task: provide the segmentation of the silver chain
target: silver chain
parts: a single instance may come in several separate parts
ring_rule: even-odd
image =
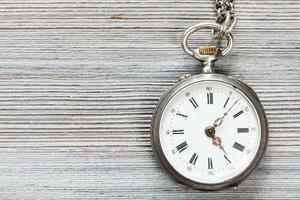
[[[234,11],[234,0],[215,0],[215,9],[217,14],[216,19],[216,23],[221,24],[224,28],[224,30],[220,32],[216,33],[214,29],[213,34],[216,37],[221,37],[226,35],[231,32],[235,25],[237,20]]]
[[[231,32],[236,24],[237,20],[234,11],[234,0],[215,0],[215,9],[217,14],[215,22],[204,22],[196,24],[190,27],[186,30],[182,36],[181,40],[181,44],[185,52],[196,59],[200,61],[207,67],[207,71],[212,71],[212,67],[214,62],[225,56],[229,53],[233,46],[234,41]],[[215,39],[222,40],[227,39],[227,44],[225,48],[221,49],[215,46],[203,46],[203,48],[200,47],[196,49],[191,49],[188,45],[188,40],[191,35],[196,32],[202,29],[210,29],[212,38]]]
[[[223,22],[226,18],[227,13],[229,13],[232,18],[234,15],[234,0],[215,0],[215,9],[217,13],[217,17],[216,21],[219,22]]]

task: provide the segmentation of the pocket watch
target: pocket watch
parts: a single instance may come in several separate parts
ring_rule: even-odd
[[[233,38],[231,32],[236,22],[236,18],[233,12],[233,0],[216,0],[216,7],[218,15],[215,23],[201,23],[188,28],[182,36],[182,46],[185,51],[201,63],[201,73],[193,76],[186,75],[182,77],[178,83],[167,91],[160,99],[153,116],[151,126],[151,140],[153,149],[162,167],[170,177],[178,182],[197,189],[208,190],[218,190],[230,187],[235,187],[249,176],[258,165],[266,150],[268,139],[268,125],[264,110],[255,92],[246,84],[234,77],[216,73],[213,67],[216,61],[228,54],[233,45]],[[188,38],[195,32],[203,29],[210,29],[214,38],[221,39],[226,38],[228,44],[224,49],[211,45],[205,45],[193,50],[187,45]]]

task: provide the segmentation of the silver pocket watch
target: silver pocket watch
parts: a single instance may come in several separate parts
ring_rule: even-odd
[[[233,12],[233,1],[223,0],[223,2],[231,2],[231,4],[222,4],[224,8],[220,9],[217,5],[218,17],[216,23],[199,23],[186,30],[182,37],[182,46],[187,53],[201,62],[201,73],[193,76],[185,76],[162,96],[153,115],[151,126],[151,140],[154,151],[163,168],[169,176],[178,182],[197,189],[208,190],[217,190],[229,187],[235,187],[249,176],[258,165],[266,150],[268,139],[268,125],[264,110],[256,94],[248,85],[233,77],[214,72],[214,62],[227,55],[233,46],[233,38],[230,32],[236,23],[236,19]],[[191,50],[187,43],[189,37],[195,32],[203,29],[211,29],[214,37],[227,39],[227,47],[222,50],[215,46],[203,46],[197,49]],[[223,10],[223,20],[219,19],[222,15]]]

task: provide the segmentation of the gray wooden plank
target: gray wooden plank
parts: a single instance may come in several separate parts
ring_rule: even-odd
[[[217,71],[238,77],[253,87],[258,94],[266,110],[270,127],[270,140],[267,153],[261,165],[238,189],[215,192],[206,192],[189,189],[174,182],[163,172],[154,156],[151,148],[149,132],[151,116],[158,100],[165,90],[177,82],[178,77],[185,73],[198,74],[198,63],[185,54],[180,47],[180,37],[185,28],[195,23],[214,19],[212,1],[206,0],[162,0],[104,0],[100,1],[48,0],[1,0],[0,5],[0,171],[0,199],[7,199],[202,199],[300,199],[300,71],[299,66],[300,56],[300,2],[295,0],[236,1],[236,11],[239,21],[234,32],[235,40],[235,47],[229,56],[218,63]],[[199,34],[190,44],[195,46],[209,41],[205,34]]]

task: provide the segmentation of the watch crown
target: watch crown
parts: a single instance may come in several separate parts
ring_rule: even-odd
[[[215,55],[217,52],[218,48],[215,46],[205,45],[207,46],[202,46],[198,48],[200,55]]]

